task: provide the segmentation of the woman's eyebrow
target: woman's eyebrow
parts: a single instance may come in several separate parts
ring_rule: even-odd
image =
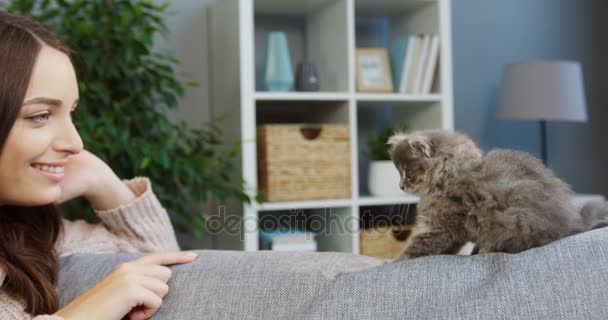
[[[25,106],[33,104],[44,104],[57,107],[60,107],[62,104],[61,100],[52,98],[41,97],[37,97],[24,102],[23,106]]]
[[[62,104],[61,100],[53,98],[39,97],[28,100],[22,105],[25,106],[35,104],[44,104],[59,108]],[[79,101],[77,98],[72,105],[71,109],[74,110],[77,106]]]

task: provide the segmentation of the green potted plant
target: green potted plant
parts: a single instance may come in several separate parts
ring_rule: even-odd
[[[400,178],[399,174],[390,158],[388,151],[389,147],[387,143],[389,138],[397,132],[407,132],[408,128],[406,125],[400,125],[385,128],[378,133],[373,133],[368,136],[368,148],[367,155],[370,160],[368,174],[368,185],[371,195],[378,197],[386,197],[403,195],[404,193],[399,187]]]
[[[154,51],[154,38],[168,34],[163,17],[170,3],[147,0],[14,0],[3,7],[12,12],[33,17],[45,23],[63,37],[73,52],[72,58],[79,81],[80,97],[78,112],[74,115],[74,121],[87,149],[105,161],[122,177],[147,176],[152,180],[156,195],[168,210],[177,231],[202,236],[206,221],[201,208],[211,197],[221,202],[236,198],[249,203],[249,197],[244,193],[242,180],[234,175],[239,158],[239,144],[236,140],[228,149],[222,135],[221,123],[216,119],[196,129],[188,128],[184,122],[176,123],[169,120],[168,114],[178,107],[178,101],[184,95],[185,87],[198,85],[191,82],[183,84],[173,71],[179,62],[172,55]],[[94,215],[86,203],[80,200],[68,204],[63,211],[68,218],[94,219]]]

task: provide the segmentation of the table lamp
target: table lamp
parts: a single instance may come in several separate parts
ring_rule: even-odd
[[[531,120],[540,121],[540,131],[541,155],[543,163],[547,166],[547,133],[546,129],[547,121],[587,122],[586,101],[585,97],[581,65],[577,62],[569,61],[533,61],[510,64],[506,66],[503,76],[497,116],[502,119]]]

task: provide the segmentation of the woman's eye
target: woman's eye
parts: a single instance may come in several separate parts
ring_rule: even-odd
[[[44,113],[36,115],[26,118],[36,123],[42,123],[48,120],[50,115],[50,113]]]

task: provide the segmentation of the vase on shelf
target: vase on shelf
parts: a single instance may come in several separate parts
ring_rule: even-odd
[[[293,74],[291,68],[291,63],[287,41],[287,35],[283,32],[274,31],[269,33],[267,37],[266,55],[264,73],[264,79],[267,90],[270,91],[284,92],[288,91],[292,88],[294,81]]]
[[[406,194],[399,186],[400,180],[399,174],[391,160],[382,160],[380,161],[372,161],[371,160],[368,175],[369,190],[372,196],[379,197],[397,197]]]
[[[303,91],[312,92],[320,90],[320,84],[317,70],[316,65],[308,62],[302,62],[298,64],[296,75],[296,83],[295,85],[296,91]]]

